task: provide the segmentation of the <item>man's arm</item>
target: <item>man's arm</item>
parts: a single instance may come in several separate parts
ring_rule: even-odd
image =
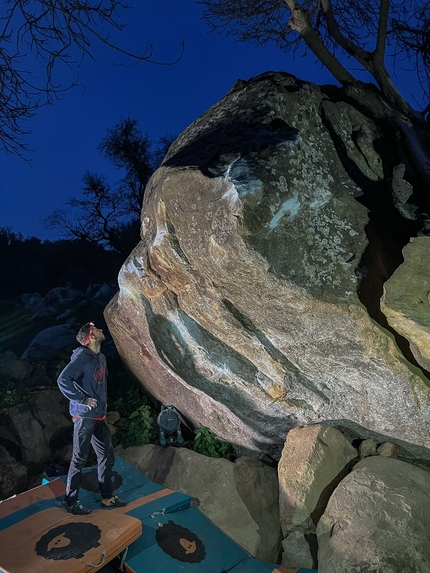
[[[75,360],[67,365],[60,374],[57,380],[57,383],[61,392],[68,400],[86,405],[91,409],[95,408],[97,404],[97,400],[85,394],[76,382],[80,370],[79,367],[79,360]]]

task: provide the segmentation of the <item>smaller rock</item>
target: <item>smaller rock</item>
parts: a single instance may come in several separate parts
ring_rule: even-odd
[[[275,469],[266,466],[255,458],[241,457],[235,464],[225,459],[207,457],[187,449],[149,445],[140,447],[132,447],[125,450],[115,449],[118,454],[145,474],[148,478],[156,483],[187,494],[199,501],[199,510],[222,531],[255,558],[275,563],[279,556],[281,541],[281,533],[279,525],[278,483]]]
[[[54,326],[43,330],[37,334],[21,357],[21,359],[25,359],[46,360],[53,356],[58,350],[68,346],[76,342],[76,330],[66,324],[62,325]]]
[[[120,416],[119,412],[115,411],[109,411],[106,416],[106,419],[107,423],[113,426],[120,418]]]
[[[23,380],[26,376],[29,369],[28,364],[17,358],[15,354],[11,351],[7,351],[0,355],[0,376],[17,380]]]
[[[359,455],[360,459],[363,459],[367,457],[376,455],[376,444],[374,440],[370,438],[362,441],[359,447]]]
[[[318,573],[364,572],[385,573],[430,573],[430,546],[429,542],[430,520],[430,474],[412,465],[399,460],[380,456],[370,456],[357,463],[352,471],[342,481],[331,496],[326,509],[317,526],[318,546]]]
[[[101,301],[107,303],[112,299],[115,294],[117,290],[117,289],[105,283],[104,283],[92,297],[93,300],[97,301]]]
[[[6,446],[9,452],[13,457],[19,461],[22,459],[22,454],[20,445],[20,441],[18,435],[11,429],[8,414],[8,408],[0,409],[0,442],[5,446]]]
[[[39,293],[35,292],[36,293],[28,293],[21,295],[21,299],[24,304],[25,308],[29,310],[34,313],[40,309],[44,306],[43,298]]]
[[[72,421],[69,414],[69,402],[61,393],[58,388],[53,389],[49,388],[44,388],[32,394],[31,404],[32,408],[33,416],[39,423],[43,429],[44,441],[47,446],[50,447],[51,441],[59,432],[64,430],[72,425]]]
[[[283,553],[282,560],[282,565],[285,567],[300,567],[312,569],[314,565],[314,561],[309,544],[302,532],[298,531],[289,534],[282,542]]]
[[[41,318],[51,317],[55,315],[57,313],[57,309],[52,306],[48,306],[50,307],[42,307],[39,309],[32,315],[31,320],[37,320]]]
[[[92,298],[94,295],[94,294],[98,292],[102,285],[98,283],[91,283],[87,288],[85,292],[85,295],[86,299]]]
[[[79,291],[72,288],[62,287],[55,287],[46,294],[43,300],[45,305],[51,306],[54,305],[67,305],[75,302],[83,297],[83,293]],[[68,282],[69,286],[72,284]]]
[[[73,310],[71,309],[67,309],[66,311],[56,317],[56,320],[60,322],[62,322],[70,318],[73,312]]]
[[[68,444],[64,446],[58,452],[59,459],[64,463],[67,464],[65,465],[70,464],[73,452],[73,446],[72,444]]]
[[[51,450],[45,441],[44,430],[42,425],[33,417],[32,412],[18,406],[7,409],[11,428],[19,437],[24,463],[31,463],[38,464],[43,462],[50,458],[51,454]]]
[[[395,459],[397,459],[396,447],[393,443],[387,442],[385,442],[378,447],[377,452],[378,455]]]
[[[300,530],[304,533],[315,534],[315,525],[322,514],[331,493],[347,471],[348,464],[358,455],[356,450],[338,430],[330,426],[322,425],[314,425],[291,429],[288,434],[278,467],[278,473],[280,489],[280,517],[282,532],[285,537],[291,532]]]

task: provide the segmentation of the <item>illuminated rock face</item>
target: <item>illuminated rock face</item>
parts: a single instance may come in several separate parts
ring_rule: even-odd
[[[430,237],[416,237],[403,249],[404,262],[394,273],[384,286],[384,296],[381,302],[383,311],[390,325],[410,342],[411,350],[417,362],[429,373],[430,369]]]
[[[122,358],[144,387],[164,404],[172,404],[191,421],[201,423],[235,445],[243,453],[279,455],[289,428],[305,424],[328,423],[355,436],[391,440],[411,456],[430,460],[430,393],[422,372],[407,362],[390,334],[368,316],[378,316],[382,282],[394,264],[380,240],[366,239],[380,236],[385,223],[398,232],[401,215],[392,200],[383,174],[397,164],[388,136],[347,103],[333,101],[317,86],[299,81],[290,75],[268,73],[247,82],[238,82],[228,94],[180,135],[147,186],[142,214],[142,239],[124,264],[119,277],[120,290],[104,313]],[[381,214],[370,225],[366,201]],[[389,158],[380,157],[376,150],[384,148]],[[357,297],[358,288],[367,307]]]

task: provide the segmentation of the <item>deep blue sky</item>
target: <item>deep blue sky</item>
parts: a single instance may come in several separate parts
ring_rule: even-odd
[[[116,65],[125,59],[94,43],[94,52],[98,61],[85,60],[79,68],[65,74],[66,83],[78,78],[84,87],[77,87],[64,94],[61,100],[43,108],[25,126],[33,132],[27,138],[28,145],[35,151],[27,154],[31,161],[30,166],[17,156],[0,154],[0,227],[6,226],[24,235],[52,239],[58,238],[55,232],[43,228],[42,219],[58,208],[63,208],[70,197],[80,195],[83,175],[87,170],[104,175],[114,184],[122,175],[102,157],[97,148],[107,129],[115,125],[120,118],[130,116],[139,120],[141,129],[154,139],[167,134],[178,134],[195,119],[226,94],[237,79],[248,79],[266,71],[286,71],[316,83],[335,83],[331,75],[323,69],[313,56],[293,58],[272,46],[260,47],[236,43],[233,37],[211,33],[201,19],[202,7],[189,0],[167,0],[159,1],[133,0],[135,7],[120,18],[128,25],[119,36],[111,36],[120,46],[137,51],[149,41],[154,41],[154,58],[166,61],[175,59],[180,52],[181,40],[185,40],[185,52],[180,62],[172,66],[159,66],[143,62],[131,67]],[[417,92],[415,84],[405,81],[402,93],[416,107],[410,95]]]

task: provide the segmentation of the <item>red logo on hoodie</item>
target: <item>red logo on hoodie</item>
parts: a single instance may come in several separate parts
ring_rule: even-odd
[[[105,370],[102,364],[98,364],[96,367],[94,374],[94,378],[97,384],[103,384],[104,382],[104,378]]]

